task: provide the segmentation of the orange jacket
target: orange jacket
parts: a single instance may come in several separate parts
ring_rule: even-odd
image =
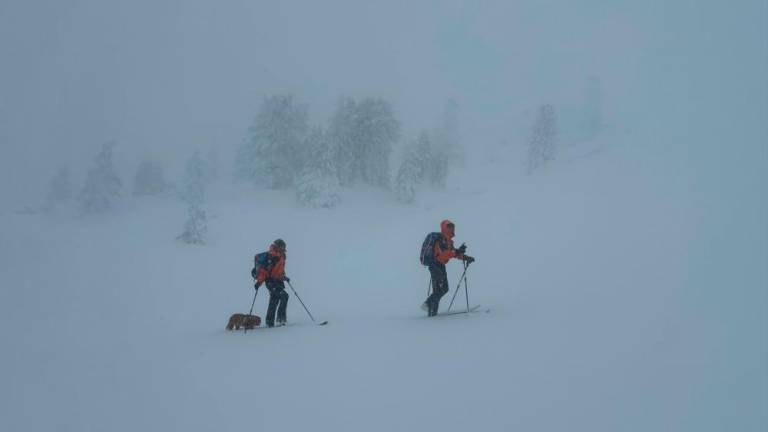
[[[258,283],[263,283],[266,279],[283,280],[285,276],[285,271],[286,255],[273,245],[271,245],[268,252],[270,256],[269,259],[269,266],[260,268],[256,279]]]
[[[443,220],[440,226],[444,241],[435,242],[434,251],[434,257],[437,262],[444,265],[448,263],[451,258],[462,259],[465,257],[461,254],[457,253],[453,245],[453,240],[454,235],[448,227],[449,224],[453,224],[448,220]]]

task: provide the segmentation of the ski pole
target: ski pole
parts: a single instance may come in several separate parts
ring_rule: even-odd
[[[453,303],[463,280],[465,281],[468,265],[465,261],[465,266],[464,271],[458,283],[455,291],[449,306],[448,311],[450,311]]]
[[[316,323],[315,319],[314,318],[301,299],[295,290],[292,286],[290,282],[286,281],[291,289],[306,311],[312,320],[312,321]]]
[[[468,288],[468,278],[465,276],[464,280],[466,301],[467,313],[469,313],[469,307]],[[465,273],[468,266],[468,265],[466,261],[464,261]]]
[[[249,316],[251,316],[255,303],[256,298],[258,291],[256,288],[254,295],[253,302],[252,300],[252,305],[249,312]],[[247,331],[247,326],[244,326],[244,333],[248,332]]]

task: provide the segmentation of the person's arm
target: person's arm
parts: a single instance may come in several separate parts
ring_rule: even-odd
[[[462,243],[462,244],[459,248],[455,249],[456,253],[455,258],[463,260],[465,260],[466,244]]]
[[[437,261],[442,264],[446,264],[451,258],[455,258],[457,256],[454,249],[450,247],[444,250],[440,247],[440,242],[436,242],[435,245],[434,255],[436,260]]]
[[[259,269],[256,279],[256,286],[260,285],[266,280],[269,273],[269,271],[263,267]]]

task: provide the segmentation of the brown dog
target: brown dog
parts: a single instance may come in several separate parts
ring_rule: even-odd
[[[253,329],[259,326],[261,321],[260,317],[256,315],[249,315],[245,314],[235,313],[229,319],[229,321],[226,327],[227,330],[238,330],[242,328],[246,329]]]

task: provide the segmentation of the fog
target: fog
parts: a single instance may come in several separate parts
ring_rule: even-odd
[[[4,1],[0,6],[0,127],[3,208],[32,203],[58,164],[70,165],[77,177],[103,142],[117,142],[116,163],[128,175],[146,154],[173,162],[197,148],[217,146],[230,150],[240,142],[263,96],[289,92],[310,106],[314,122],[324,121],[340,95],[384,97],[393,103],[406,137],[431,124],[448,98],[458,101],[465,144],[470,152],[481,152],[484,144],[519,139],[531,120],[525,115],[543,102],[566,108],[579,104],[586,80],[598,76],[603,86],[606,124],[636,132],[654,130],[653,141],[682,136],[738,138],[726,147],[742,146],[765,157],[766,125],[766,1],[747,1],[725,6],[718,2],[539,2],[371,2],[341,1],[317,2],[92,1]],[[659,147],[703,151],[700,144],[677,138]],[[233,156],[226,152],[221,158],[228,162]]]
[[[0,391],[0,429],[15,430],[312,430],[766,430],[768,419],[768,1],[336,1],[0,1],[0,348],[0,369],[9,381]],[[475,257],[464,292],[486,313],[427,319],[419,308],[431,274],[415,258],[423,237],[449,217]],[[232,312],[263,314],[269,294],[248,276],[255,256],[280,236],[289,244],[286,270],[314,315],[331,323],[317,328],[291,291],[287,328],[233,335],[222,330]],[[450,289],[455,291],[461,264],[448,263]]]

